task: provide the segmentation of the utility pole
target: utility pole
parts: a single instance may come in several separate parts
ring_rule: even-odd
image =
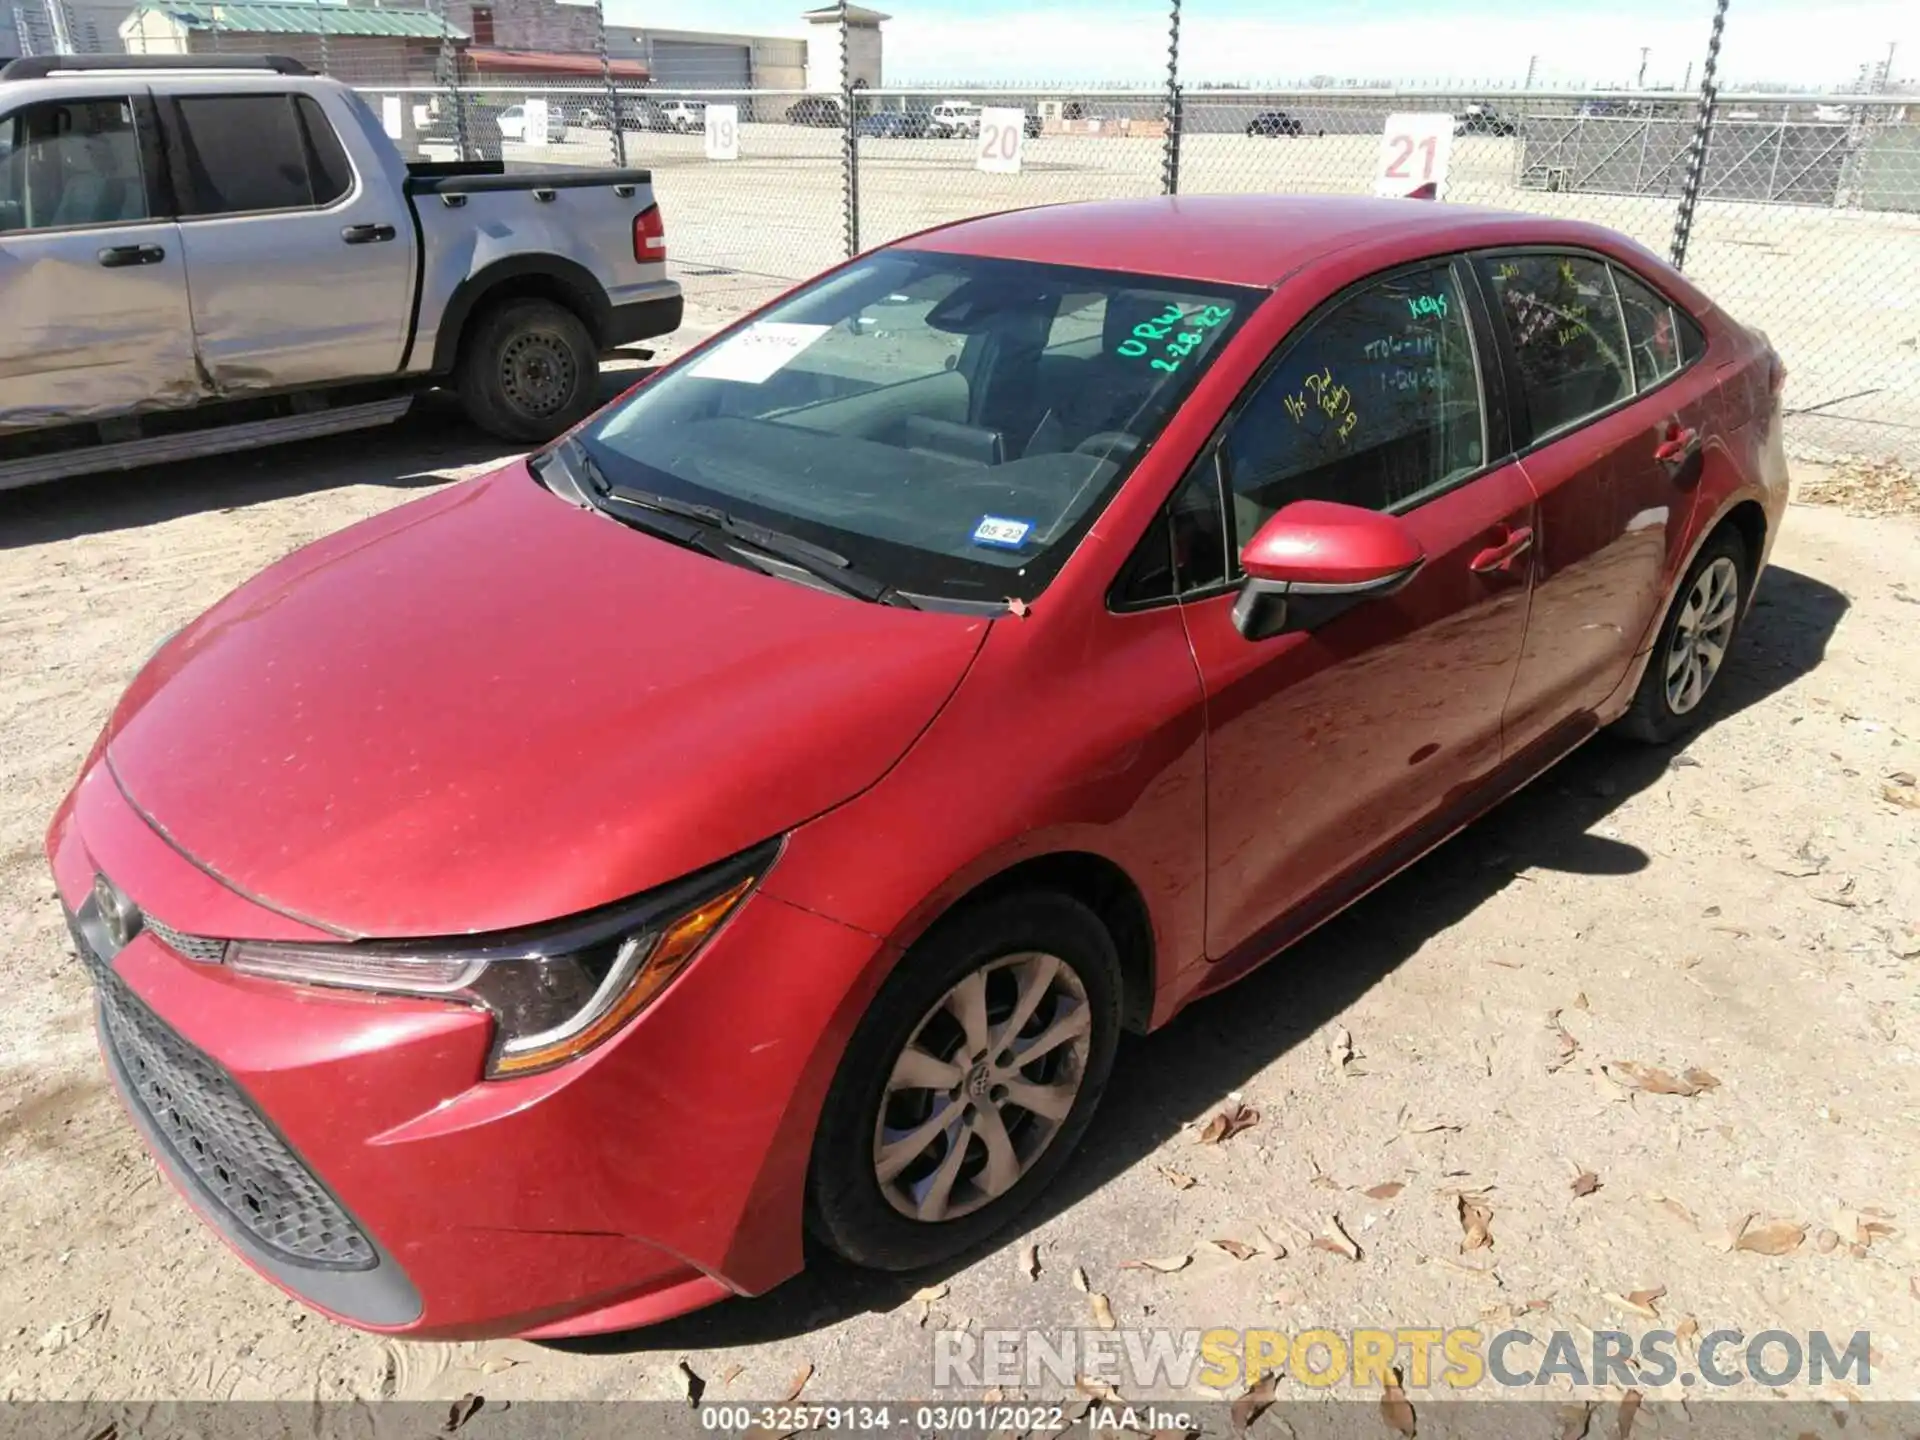
[[[1884,93],[1891,91],[1893,79],[1893,67],[1894,57],[1897,50],[1897,41],[1890,41],[1888,47],[1887,54],[1882,66],[1880,82],[1877,88],[1879,92]]]
[[[1651,47],[1644,46],[1640,48],[1640,64],[1636,79],[1635,89],[1645,89],[1645,80]]]

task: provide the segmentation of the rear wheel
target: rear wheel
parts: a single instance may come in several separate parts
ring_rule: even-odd
[[[531,444],[550,439],[574,425],[593,410],[598,381],[598,353],[586,325],[569,310],[550,300],[532,298],[507,301],[485,311],[473,324],[463,343],[457,383],[458,393],[470,420],[491,434],[514,442]]]
[[[1665,619],[1630,709],[1618,724],[1623,735],[1650,743],[1667,744],[1682,738],[1700,726],[1706,713],[1705,702],[1720,672],[1746,606],[1752,567],[1743,538],[1729,529],[1712,536],[1692,564]]]
[[[828,1246],[854,1263],[887,1270],[917,1269],[962,1252],[1002,1227],[1046,1188],[1086,1130],[1111,1071],[1120,1025],[1120,973],[1113,942],[1099,919],[1080,902],[1053,892],[1023,892],[988,901],[943,921],[909,952],[862,1020],[834,1079],[814,1142],[809,1185],[809,1225]]]

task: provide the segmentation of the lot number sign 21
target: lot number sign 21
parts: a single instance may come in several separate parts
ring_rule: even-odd
[[[976,153],[976,169],[991,173],[1016,174],[1020,172],[1025,134],[1026,111],[1013,108],[987,108],[982,111]]]
[[[1389,116],[1384,127],[1373,192],[1378,196],[1443,200],[1455,119],[1448,113],[1397,113]]]

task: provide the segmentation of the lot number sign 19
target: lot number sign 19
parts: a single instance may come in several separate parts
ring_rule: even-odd
[[[1016,174],[1020,172],[1026,125],[1025,110],[1012,108],[987,108],[982,111],[976,154],[976,169],[991,173]]]
[[[1454,118],[1448,113],[1398,113],[1390,115],[1385,124],[1376,172],[1374,194],[1386,197],[1405,197],[1444,200],[1447,171],[1454,128]]]
[[[705,154],[708,159],[730,161],[739,159],[739,141],[738,108],[734,105],[708,104],[704,113]]]

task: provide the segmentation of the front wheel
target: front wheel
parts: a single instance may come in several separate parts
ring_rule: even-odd
[[[1703,722],[1707,697],[1720,672],[1746,606],[1751,579],[1751,563],[1743,538],[1728,529],[1712,536],[1691,565],[1662,626],[1631,706],[1618,724],[1622,734],[1648,743],[1668,744],[1687,736]]]
[[[579,317],[553,301],[532,298],[503,302],[479,316],[463,343],[457,379],[458,394],[470,419],[486,432],[509,441],[532,444],[551,439],[583,419],[594,408],[598,379],[598,355],[591,335]]]
[[[1000,897],[950,916],[914,946],[890,977],[854,1034],[832,1084],[813,1146],[809,1183],[809,1224],[821,1241],[853,1263],[886,1270],[918,1269],[965,1251],[1005,1225],[1052,1181],[1085,1131],[1112,1069],[1120,1025],[1120,971],[1114,944],[1102,922],[1084,904],[1056,892],[1023,892]]]

